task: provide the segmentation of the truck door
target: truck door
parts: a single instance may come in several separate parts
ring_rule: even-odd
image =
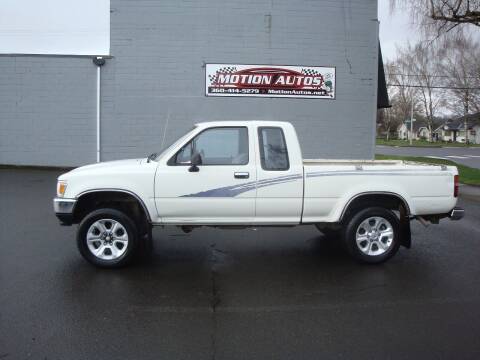
[[[155,199],[158,213],[163,223],[222,224],[253,223],[255,212],[256,180],[256,170],[254,152],[254,142],[247,126],[224,126],[204,129],[178,151],[166,166],[158,167],[155,184]],[[196,169],[191,166],[191,158],[194,153],[200,154],[201,162]]]
[[[256,211],[255,223],[260,224],[288,223],[297,224],[300,222],[303,203],[303,161],[300,154],[293,154],[289,155],[285,133],[283,127],[274,127],[266,126],[257,128],[258,137],[257,180],[257,188]],[[289,136],[296,136],[292,127],[293,134]]]

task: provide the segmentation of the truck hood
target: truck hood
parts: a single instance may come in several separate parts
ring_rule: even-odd
[[[59,180],[62,180],[70,175],[75,175],[86,172],[103,172],[112,170],[114,171],[119,170],[122,168],[136,167],[142,164],[147,158],[140,158],[138,159],[131,159],[119,160],[104,162],[82,166],[74,169],[67,173],[59,177]]]

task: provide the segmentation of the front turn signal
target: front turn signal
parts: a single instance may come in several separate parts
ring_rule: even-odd
[[[67,183],[64,181],[58,181],[57,184],[57,196],[59,197],[63,197],[65,193],[67,187]]]

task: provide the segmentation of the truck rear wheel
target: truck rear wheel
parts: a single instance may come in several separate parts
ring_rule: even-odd
[[[400,244],[400,230],[398,217],[390,210],[380,207],[370,207],[365,209],[361,209],[352,216],[346,225],[344,241],[345,241],[345,246],[350,255],[361,262],[374,264],[383,262],[389,259],[398,251]]]
[[[81,254],[86,260],[94,265],[106,268],[115,268],[127,265],[133,258],[138,248],[139,238],[139,234],[134,222],[126,215],[122,212],[115,209],[106,208],[93,211],[84,218],[80,224],[77,233],[77,245]]]

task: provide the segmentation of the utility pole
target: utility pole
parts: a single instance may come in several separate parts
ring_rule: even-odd
[[[469,90],[466,90],[465,96],[464,109],[464,119],[465,137],[465,144],[469,144],[468,128],[467,115],[468,117],[469,107]]]
[[[410,145],[412,145],[413,139],[413,126],[414,118],[413,120],[414,106],[414,101],[412,96],[411,109],[410,126]]]

